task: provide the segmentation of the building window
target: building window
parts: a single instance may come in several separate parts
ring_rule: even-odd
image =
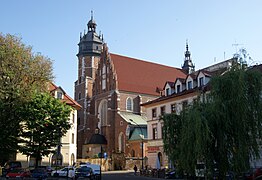
[[[107,102],[108,101],[105,100],[101,101],[101,102],[99,106],[99,118],[102,126],[108,125],[107,124],[107,108],[108,110]]]
[[[189,81],[188,84],[188,89],[192,89],[192,81]]]
[[[176,104],[171,104],[171,113],[176,113]]]
[[[105,90],[106,88],[106,67],[107,66],[103,65],[102,76],[102,89]]]
[[[157,116],[156,109],[155,107],[153,110],[152,108],[152,117],[155,118]]]
[[[163,126],[164,128],[164,123],[161,123],[161,137],[163,140],[163,135],[164,133],[163,128],[164,130]]]
[[[78,98],[80,101],[81,97],[81,93],[78,94]]]
[[[126,110],[128,111],[132,111],[132,103],[133,105],[132,100],[131,98],[127,98],[126,103]]]
[[[183,101],[182,104],[182,109],[185,109],[187,107],[188,103],[188,101]]]
[[[55,153],[57,154],[52,155],[52,159],[51,164],[53,166],[62,166],[63,162],[63,156],[60,152],[60,154]]]
[[[160,151],[158,154],[158,158],[160,166],[162,166],[163,164],[163,160],[162,153]],[[162,167],[160,167],[160,168],[161,168]]]
[[[135,157],[135,150],[133,148],[131,151],[131,157]]]
[[[204,78],[202,77],[200,78],[199,79],[199,85],[200,87],[204,85]]]
[[[170,95],[169,94],[169,88],[167,88],[166,91],[166,96]]]
[[[124,148],[124,134],[121,132],[119,135],[118,139],[119,147],[119,152],[124,152],[125,151]]]
[[[74,125],[75,121],[75,114],[73,114],[72,117],[72,122]]]
[[[57,92],[57,99],[62,99],[62,97],[63,93],[61,92]]]
[[[177,92],[178,94],[181,90],[181,89],[180,85],[177,85]]]
[[[78,117],[77,120],[77,125],[80,125],[80,117]]]
[[[72,144],[74,144],[74,138],[75,140],[74,136],[74,133],[72,133]]]
[[[158,138],[157,124],[153,124],[152,127],[153,136],[152,136],[154,140]]]
[[[159,109],[161,109],[161,115],[163,116],[165,113],[165,106],[163,106]]]
[[[70,163],[71,166],[74,165],[75,161],[76,163],[75,156],[72,152],[71,157],[71,165]]]

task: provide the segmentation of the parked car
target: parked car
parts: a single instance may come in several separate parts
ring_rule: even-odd
[[[51,172],[51,176],[57,177],[61,176],[59,177],[67,177],[68,175],[69,170],[74,170],[74,168],[72,167],[66,167],[58,170],[54,170]]]
[[[48,177],[48,173],[45,169],[41,168],[37,168],[32,170],[31,171],[31,177],[37,179],[46,179]]]
[[[55,170],[50,166],[38,166],[37,169],[44,169],[48,174],[50,176],[52,171]]]
[[[6,176],[11,170],[15,169],[22,168],[22,165],[20,161],[9,161],[7,162],[6,162],[3,169],[2,170],[2,176]]]
[[[195,176],[200,179],[203,179],[205,177],[206,169],[205,164],[202,162],[198,162],[196,166],[195,172]]]
[[[11,171],[7,173],[6,178],[20,178],[22,179],[26,177],[31,177],[31,174],[29,170],[27,169],[15,169],[11,170]]]
[[[262,178],[262,167],[255,167],[257,168],[252,168],[248,171],[244,173],[243,178],[243,179],[248,180],[256,180],[260,178]]]
[[[96,177],[95,176],[91,167],[83,166],[78,168],[77,168],[75,172],[75,179],[82,178],[90,178],[88,179],[92,180]]]
[[[173,171],[167,171],[165,175],[165,179],[183,179],[183,175],[181,175],[175,170],[171,170]]]
[[[83,163],[85,164],[80,164],[80,167],[85,167],[83,166],[92,168],[93,172],[95,177],[99,179],[99,178],[101,175],[101,166],[100,165],[88,163]]]

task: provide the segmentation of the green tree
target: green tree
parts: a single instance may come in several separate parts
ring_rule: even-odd
[[[43,156],[48,156],[49,154],[54,152],[54,148],[58,145],[60,140],[66,133],[70,129],[71,125],[69,121],[69,116],[71,111],[71,107],[60,100],[53,97],[48,93],[37,93],[30,102],[24,106],[23,112],[26,112],[23,115],[24,119],[22,125],[22,131],[20,137],[22,138],[21,143],[19,150],[24,154],[36,158],[36,167]]]
[[[236,66],[221,76],[215,77],[211,80],[211,91],[207,96],[205,93],[200,96],[200,101],[196,101],[178,115],[168,115],[164,117],[164,131],[171,134],[164,136],[164,147],[169,157],[177,161],[180,168],[194,175],[195,166],[197,161],[203,161],[206,165],[209,172],[212,172],[215,161],[218,166],[221,179],[229,171],[241,172],[247,170],[249,167],[250,160],[254,159],[259,157],[262,125],[262,100],[261,96],[262,88],[262,74],[253,69],[246,70],[240,66]],[[178,142],[173,151],[167,147],[171,142]],[[173,123],[179,119],[181,123]]]
[[[213,111],[213,118],[210,124],[216,144],[215,148],[216,154],[214,155],[215,159],[218,163],[222,174],[229,169],[238,172],[248,169],[250,160],[259,157],[260,146],[262,125],[262,100],[261,96],[262,88],[262,74],[253,69],[245,70],[240,67],[236,67],[229,72],[220,77],[214,78],[212,82],[212,91],[211,91]]]
[[[18,145],[18,135],[20,128],[21,117],[19,113],[22,112],[18,109],[26,102],[31,99],[33,92],[37,91],[41,92],[46,90],[46,83],[53,79],[52,70],[52,61],[46,57],[39,54],[35,54],[32,52],[32,48],[27,46],[21,42],[21,39],[14,36],[8,34],[4,35],[0,33],[0,130],[0,164],[9,159],[11,154],[15,153],[17,149]]]

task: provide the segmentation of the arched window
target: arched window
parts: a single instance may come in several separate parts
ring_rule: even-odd
[[[99,105],[98,111],[99,113],[99,117],[98,115],[100,122],[100,126],[104,126],[107,125],[107,111],[108,107],[107,104],[107,100],[102,100]],[[101,127],[98,128],[101,129]]]
[[[53,154],[52,159],[52,164],[51,162],[52,166],[62,166],[63,162],[63,156],[60,152],[60,154],[55,153],[57,154]]]
[[[124,135],[122,131],[119,135],[118,140],[119,148],[119,152],[124,152],[125,151],[124,148],[125,147],[124,144]]]
[[[133,109],[133,101],[129,96],[126,101],[126,110],[128,111],[132,111]]]
[[[160,152],[158,153],[158,157],[160,164],[161,167],[163,164],[163,160],[162,153]]]
[[[71,157],[71,162],[70,160],[71,164],[69,165],[74,165],[75,161],[76,163],[75,158],[75,156],[72,152]]]

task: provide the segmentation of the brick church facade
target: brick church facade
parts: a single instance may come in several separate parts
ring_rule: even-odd
[[[103,36],[96,34],[96,24],[92,17],[88,24],[88,32],[80,35],[79,50],[77,55],[78,59],[78,78],[75,84],[75,99],[83,108],[78,111],[77,158],[82,159],[95,157],[101,152],[105,153],[109,158],[115,157],[116,153],[121,154],[125,157],[139,157],[146,156],[146,142],[141,150],[140,140],[145,142],[147,137],[145,109],[139,105],[145,103],[158,97],[166,81],[173,81],[177,78],[185,78],[186,74],[180,69],[149,62],[115,54],[109,52],[107,44],[103,42]],[[115,161],[112,167],[115,169],[120,166],[125,169],[125,164]],[[94,143],[94,138],[98,141]],[[104,142],[99,141],[104,138]]]

